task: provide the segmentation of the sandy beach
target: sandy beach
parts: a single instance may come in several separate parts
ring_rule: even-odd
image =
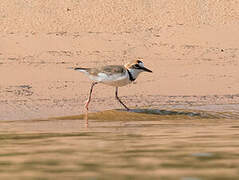
[[[239,100],[238,60],[239,52],[239,36],[238,31],[239,5],[238,1],[197,1],[193,2],[188,0],[180,1],[127,1],[116,2],[109,0],[100,2],[80,1],[67,1],[61,2],[54,0],[45,2],[39,1],[13,1],[0,1],[0,42],[0,74],[1,78],[0,89],[0,119],[6,120],[27,119],[77,114],[81,114],[91,83],[84,74],[74,71],[68,67],[95,67],[108,64],[123,64],[139,57],[144,59],[145,65],[153,70],[153,74],[142,73],[135,83],[126,87],[120,88],[119,93],[125,103],[133,107],[137,106],[158,107],[170,105],[178,105],[237,104]],[[120,108],[119,102],[114,101],[114,88],[99,85],[95,89],[93,100],[89,108],[92,112],[110,109]]]

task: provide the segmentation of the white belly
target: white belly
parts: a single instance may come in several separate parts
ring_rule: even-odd
[[[102,83],[107,85],[119,87],[124,86],[131,83],[132,81],[129,80],[129,76],[127,72],[124,73],[126,74],[118,74],[110,75],[110,76],[103,73],[99,73],[98,76],[90,76],[91,79],[97,82]]]
[[[114,81],[102,81],[101,83],[112,86],[119,87],[124,86],[131,83],[131,81],[127,78],[123,79]]]

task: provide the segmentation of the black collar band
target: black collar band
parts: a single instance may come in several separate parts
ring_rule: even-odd
[[[129,70],[127,68],[127,73],[128,71],[130,81],[135,81],[135,77],[134,79],[133,77]]]

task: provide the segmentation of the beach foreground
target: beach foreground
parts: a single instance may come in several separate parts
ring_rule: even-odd
[[[141,112],[108,111],[97,113],[89,114],[89,124],[87,128],[82,116],[63,117],[59,117],[48,119],[8,121],[2,122],[0,128],[1,133],[0,138],[5,142],[1,146],[0,174],[2,178],[7,179],[17,178],[20,179],[57,179],[62,178],[79,179],[112,179],[113,175],[116,179],[152,179],[209,180],[228,179],[235,180],[239,178],[238,169],[239,165],[238,156],[239,149],[238,136],[238,131],[239,123],[236,119],[238,115],[226,112],[222,113],[215,113],[203,111],[165,110],[156,110],[144,109],[143,113]],[[126,120],[121,118],[126,116]]]

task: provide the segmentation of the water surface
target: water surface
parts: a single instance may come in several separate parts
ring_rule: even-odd
[[[87,128],[85,125],[84,115],[65,117],[61,117],[39,120],[11,121],[2,121],[0,128],[1,132],[0,137],[1,142],[0,155],[0,178],[5,179],[92,179],[157,179],[204,180],[213,179],[217,180],[224,179],[239,179],[239,132],[239,123],[236,114],[226,113],[214,113],[202,111],[169,110],[143,109],[138,109],[133,112],[117,111],[107,111],[89,114],[89,123]]]

